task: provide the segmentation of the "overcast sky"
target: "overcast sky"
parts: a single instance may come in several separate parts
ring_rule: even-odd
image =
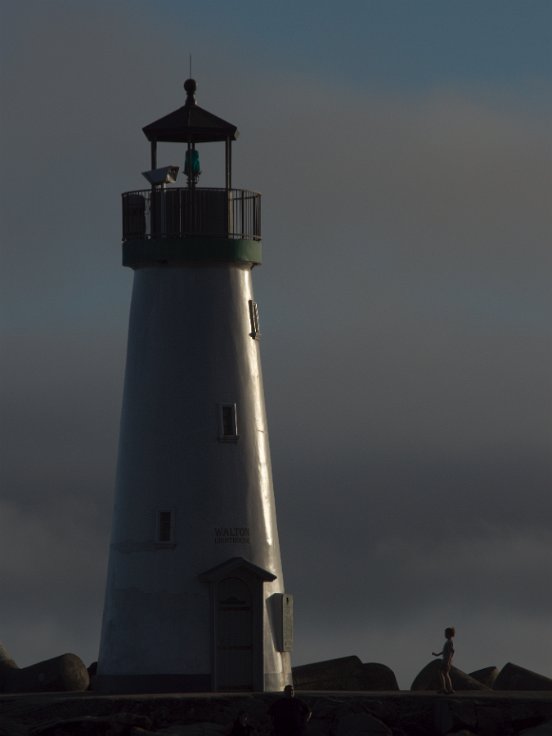
[[[457,626],[456,665],[467,672],[512,661],[552,677],[552,561],[551,138],[552,4],[546,0],[348,0],[213,1],[0,0],[1,124],[1,302],[0,639],[21,667],[71,650],[89,663],[97,657],[108,548],[132,272],[120,266],[120,192],[146,187],[140,172],[149,168],[149,146],[140,128],[183,104],[191,52],[199,104],[239,126],[240,138],[234,149],[234,184],[263,193],[264,265],[253,273],[262,322],[262,357],[286,589],[296,595],[295,665],[350,654],[391,666],[405,689],[441,643],[444,626]],[[222,185],[222,166],[205,152],[202,185]],[[182,152],[160,147],[159,164],[181,163]]]

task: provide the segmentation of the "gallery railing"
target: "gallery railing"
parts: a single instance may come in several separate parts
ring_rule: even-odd
[[[171,188],[125,192],[122,196],[123,212],[123,240],[158,238],[184,238],[198,236],[220,237],[234,239],[261,240],[261,194],[245,190],[206,188],[175,188]]]

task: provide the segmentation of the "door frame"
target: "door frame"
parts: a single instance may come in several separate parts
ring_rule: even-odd
[[[217,638],[219,619],[217,608],[219,583],[228,578],[237,578],[246,584],[251,591],[252,613],[251,621],[252,625],[251,639],[252,645],[252,691],[260,692],[264,691],[264,629],[267,622],[264,607],[264,582],[271,582],[276,579],[275,575],[259,567],[240,557],[235,557],[203,573],[199,578],[204,582],[208,583],[210,587],[210,629],[211,691],[218,691],[220,683],[218,669]]]

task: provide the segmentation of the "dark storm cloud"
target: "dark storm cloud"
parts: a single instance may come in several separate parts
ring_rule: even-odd
[[[543,635],[552,604],[543,586],[543,571],[549,570],[551,366],[550,345],[550,164],[546,105],[523,107],[516,93],[484,87],[399,94],[297,74],[292,78],[244,63],[229,74],[222,51],[200,71],[199,103],[239,125],[241,136],[235,148],[235,184],[263,191],[264,266],[253,273],[261,309],[263,363],[286,585],[296,596],[296,662],[351,653],[398,668],[402,686],[440,642],[441,628],[451,622],[464,630],[464,669],[520,658],[520,664],[545,670],[550,658]],[[140,128],[182,104],[183,52],[164,19],[149,27],[124,7],[39,4],[15,17],[10,45],[12,77],[4,77],[6,105],[3,190],[2,485],[0,545],[4,586],[0,636],[20,665],[72,649],[89,661],[96,657],[109,530],[131,275],[119,267],[119,192],[144,185],[139,172],[148,167],[148,148]],[[161,147],[159,163],[180,163],[180,152]],[[204,170],[221,163],[205,154]],[[205,47],[216,48],[218,39],[204,37]],[[162,43],[163,55],[145,54]]]

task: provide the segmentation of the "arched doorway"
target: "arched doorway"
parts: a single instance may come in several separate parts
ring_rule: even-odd
[[[270,625],[264,613],[263,585],[276,579],[275,575],[242,558],[234,557],[199,575],[200,579],[211,586],[211,644],[212,666],[211,671],[212,689],[216,691],[264,691],[264,627]]]

